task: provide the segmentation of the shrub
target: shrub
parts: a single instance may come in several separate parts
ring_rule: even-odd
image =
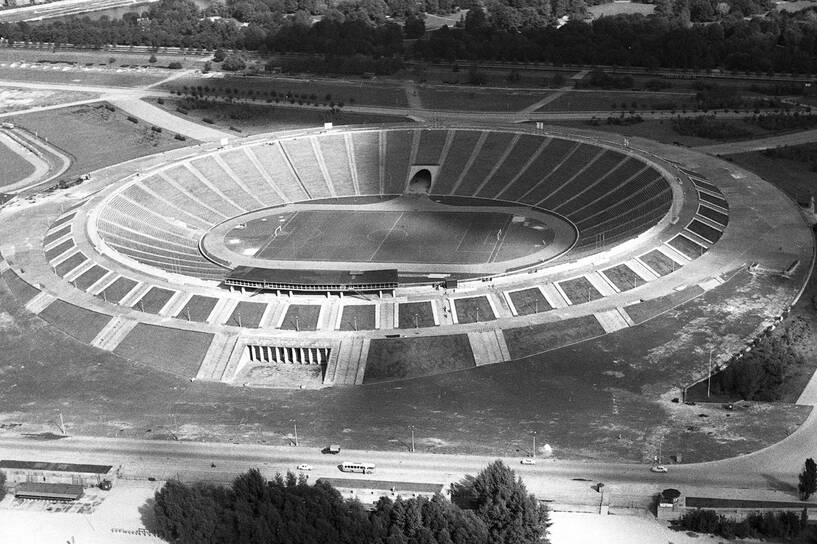
[[[177,134],[173,137],[177,140],[181,141],[185,141],[186,139],[186,137],[180,134]]]
[[[214,121],[210,118],[206,118],[206,117],[201,120],[204,122],[210,124],[214,124]]]
[[[182,68],[182,64],[180,62],[176,61],[168,63],[168,68],[171,69],[180,69]]]
[[[226,71],[234,71],[243,70],[246,66],[246,62],[240,56],[236,55],[228,55],[222,63],[222,69]]]
[[[128,115],[127,120],[133,123],[138,124],[138,120],[137,118],[132,116],[129,116]]]

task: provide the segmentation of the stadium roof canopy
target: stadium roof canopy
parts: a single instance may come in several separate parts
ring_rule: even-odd
[[[397,286],[398,273],[396,269],[360,271],[313,270],[266,268],[239,266],[230,272],[223,282],[226,286],[270,290],[328,292],[366,292],[394,290]]]

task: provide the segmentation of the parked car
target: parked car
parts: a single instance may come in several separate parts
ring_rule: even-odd
[[[332,444],[332,445],[327,446],[320,451],[324,454],[339,454],[341,450],[340,446],[336,444]]]
[[[666,473],[669,471],[668,470],[665,466],[661,465],[653,465],[650,469],[651,472],[658,473]]]
[[[297,470],[302,471],[310,471],[313,469],[312,465],[306,464],[299,464],[296,468]]]
[[[535,465],[536,463],[536,459],[531,457],[526,457],[521,459],[520,463],[524,465]]]

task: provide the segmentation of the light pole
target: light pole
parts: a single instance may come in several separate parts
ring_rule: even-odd
[[[532,453],[531,457],[535,459],[536,453],[536,431],[532,431]]]
[[[711,388],[712,364],[712,349],[710,349],[709,354],[709,368],[707,386],[707,398],[711,397],[710,396]]]
[[[411,452],[414,453],[415,451],[415,433],[414,435],[415,428],[412,424],[411,426],[409,426],[411,433]]]
[[[294,429],[294,440],[295,444],[293,444],[297,447],[299,445],[297,429],[297,422],[293,421]]]

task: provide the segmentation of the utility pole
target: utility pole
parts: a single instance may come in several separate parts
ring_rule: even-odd
[[[712,365],[712,349],[710,349],[709,354],[709,370],[708,374],[707,393],[707,398],[711,397],[710,396],[711,388]]]
[[[410,427],[411,435],[411,452],[414,453],[415,451],[415,433],[414,435],[415,428],[412,424]]]
[[[532,453],[531,457],[535,459],[536,453],[536,433],[534,430],[532,433],[532,438],[533,442],[532,447]]]
[[[296,448],[299,445],[297,429],[297,422],[293,422],[294,426],[294,438]]]
[[[62,435],[66,435],[64,421],[61,412],[58,412],[59,416],[60,424],[60,428]]]

